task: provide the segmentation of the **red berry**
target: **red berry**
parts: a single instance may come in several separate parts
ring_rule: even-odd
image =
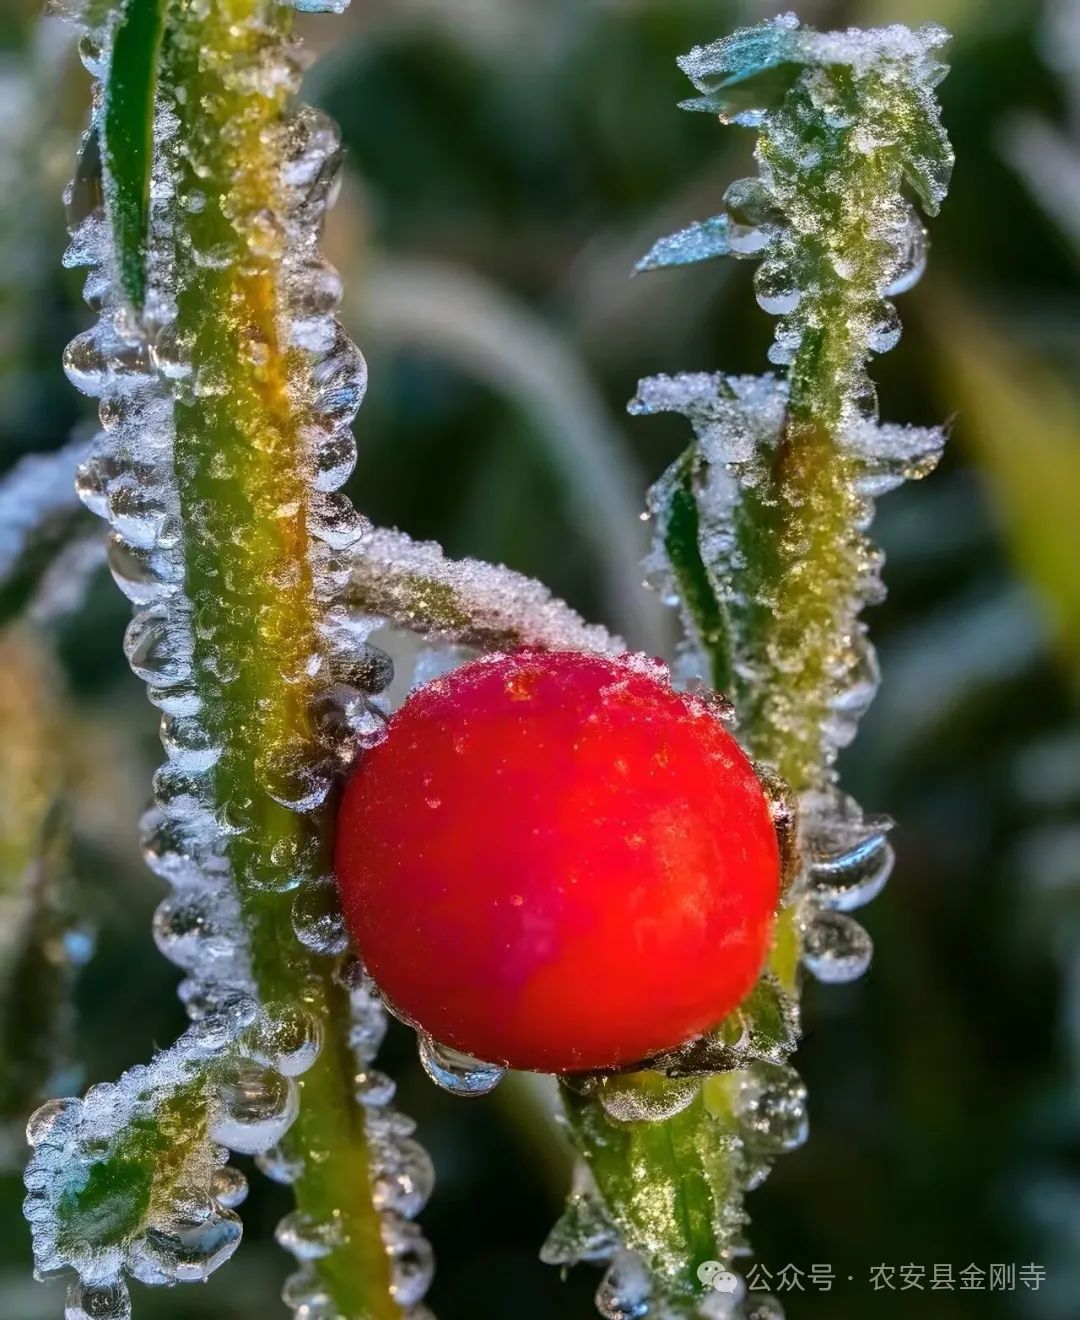
[[[753,985],[766,955],[779,885],[778,847],[766,797],[743,751],[702,700],[675,692],[661,663],[630,657],[524,650],[477,660],[415,691],[390,721],[388,739],[362,756],[344,792],[337,832],[336,865],[346,918],[362,960],[397,1012],[438,1040],[486,1061],[539,1071],[560,1072],[628,1065],[707,1031],[735,1007]]]

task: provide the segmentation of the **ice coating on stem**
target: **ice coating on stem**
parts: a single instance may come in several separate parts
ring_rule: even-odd
[[[340,161],[339,132],[327,117],[294,101],[301,73],[286,9],[270,0],[219,0],[213,5],[164,7],[165,40],[146,42],[136,9],[99,11],[80,48],[99,85],[67,205],[72,238],[64,263],[87,268],[86,299],[100,320],[68,345],[64,368],[75,387],[98,399],[102,429],[76,480],[82,502],[109,522],[108,567],[135,609],[123,645],[159,711],[165,759],[139,829],[146,862],[171,888],[154,915],[154,940],[185,975],[179,993],[193,1025],[178,1044],[111,1086],[30,1120],[35,1152],[27,1174],[38,1270],[75,1269],[71,1314],[126,1314],[125,1273],[151,1283],[203,1278],[230,1255],[239,1238],[239,1174],[223,1167],[228,1149],[255,1155],[271,1175],[292,1185],[298,1206],[278,1236],[304,1263],[285,1295],[300,1316],[330,1314],[388,1320],[419,1301],[430,1277],[430,1251],[411,1222],[431,1188],[431,1164],[388,1099],[361,1085],[384,1027],[371,994],[340,975],[341,925],[328,869],[327,797],[363,741],[379,736],[383,717],[372,703],[393,670],[364,640],[369,627],[337,602],[365,523],[339,491],[356,458],[350,428],[367,384],[364,360],[335,319],[341,282],[317,248],[323,213],[334,193]],[[121,152],[109,113],[127,96],[126,110],[148,112],[149,160]],[[112,79],[114,56],[124,42],[124,77]],[[340,1068],[351,1049],[357,1057],[356,1081]],[[152,88],[147,107],[132,99],[132,86]]]
[[[536,581],[505,567],[471,559],[449,561],[436,543],[414,541],[400,531],[372,527],[365,530],[351,551],[351,574],[345,597],[357,615],[387,618],[402,628],[415,628],[428,638],[495,650],[530,644],[555,650],[580,650],[615,654],[623,649],[623,642],[598,625],[587,624],[578,614]]]
[[[873,497],[933,470],[946,438],[939,428],[886,426],[861,418],[840,432],[831,456],[830,490],[805,496],[799,472],[786,479],[782,467],[792,441],[790,385],[777,377],[733,377],[696,373],[643,380],[629,409],[636,414],[678,413],[688,418],[698,441],[652,490],[649,503],[658,533],[648,568],[664,596],[679,605],[695,653],[682,663],[717,684],[733,702],[753,755],[782,766],[790,783],[828,783],[838,750],[849,743],[877,687],[877,662],[859,615],[866,604],[882,599],[881,558],[865,531],[873,519]],[[790,586],[807,572],[806,561],[818,547],[823,555],[829,552],[816,589],[830,588],[827,601],[810,616]],[[690,590],[691,560],[697,565],[708,603]],[[766,546],[774,563],[760,566],[758,552]]]
[[[695,440],[649,493],[656,540],[648,566],[653,582],[682,617],[686,634],[678,669],[684,681],[705,681],[733,702],[738,737],[770,783],[785,782],[798,800],[798,864],[784,894],[766,971],[740,1009],[711,1033],[649,1064],[657,1073],[564,1087],[568,1120],[592,1177],[576,1190],[548,1249],[552,1260],[596,1259],[594,1225],[610,1222],[620,1240],[604,1247],[611,1264],[597,1299],[602,1315],[711,1314],[727,1302],[703,1301],[694,1266],[703,1259],[729,1260],[743,1248],[743,1193],[761,1183],[775,1157],[806,1139],[806,1091],[788,1061],[798,1041],[800,969],[829,984],[854,980],[870,963],[871,939],[850,913],[881,891],[893,865],[886,818],[868,817],[837,786],[835,763],[877,690],[879,669],[860,614],[883,596],[880,553],[867,536],[876,497],[933,469],[946,438],[940,429],[881,425],[867,361],[898,342],[900,323],[891,299],[914,285],[926,264],[926,231],[908,193],[931,215],[941,206],[953,161],[933,91],[946,71],[937,54],[946,36],[940,27],[816,34],[789,14],[692,51],[679,62],[701,95],[686,106],[756,130],[758,174],[728,187],[724,213],[658,242],[638,268],[648,270],[727,255],[758,261],[754,287],[761,308],[779,318],[769,358],[786,377],[697,373],[644,379],[630,407],[635,414],[680,413],[690,421]],[[698,1080],[697,1092],[671,1088],[682,1077]]]

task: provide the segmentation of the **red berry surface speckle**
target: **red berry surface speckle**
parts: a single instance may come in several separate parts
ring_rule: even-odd
[[[454,1048],[509,1067],[560,1072],[627,1065],[685,1041],[716,1024],[744,998],[760,971],[767,949],[779,886],[779,853],[766,797],[743,751],[702,700],[674,691],[661,664],[641,658],[524,650],[477,660],[415,691],[391,720],[387,741],[362,754],[343,795],[336,840],[336,868],[349,929],[363,962],[400,1015]]]

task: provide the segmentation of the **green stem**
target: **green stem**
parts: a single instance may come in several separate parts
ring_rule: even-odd
[[[233,831],[228,852],[249,934],[253,974],[262,1000],[304,1004],[321,1022],[325,1046],[301,1081],[302,1105],[287,1144],[301,1156],[295,1191],[299,1208],[341,1228],[340,1243],[315,1265],[340,1315],[393,1320],[401,1314],[390,1293],[390,1268],[373,1202],[363,1114],[352,1093],[356,1066],[347,1041],[348,1005],[326,959],[298,945],[291,926],[291,889],[299,878],[326,872],[329,859],[330,809],[300,813],[270,796],[276,774],[302,772],[311,751],[312,658],[325,652],[309,550],[310,502],[301,429],[304,361],[283,339],[282,271],[283,239],[266,217],[280,211],[279,155],[287,97],[277,73],[289,34],[290,10],[265,0],[217,0],[209,7],[176,0],[165,40],[163,79],[185,93],[176,106],[181,118],[178,193],[203,200],[185,216],[186,241],[176,246],[177,338],[196,367],[190,388],[175,407],[175,462],[181,497],[187,593],[191,601],[202,718],[223,750],[214,774],[216,809]]]

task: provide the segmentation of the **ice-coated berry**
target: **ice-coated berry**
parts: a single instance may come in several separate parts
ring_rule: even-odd
[[[361,958],[396,1012],[443,1043],[482,1059],[522,1069],[562,1072],[629,1065],[709,1029],[736,1007],[755,981],[766,955],[779,886],[778,846],[764,790],[736,741],[703,700],[674,691],[663,664],[648,659],[526,649],[476,660],[414,692],[390,721],[387,740],[362,754],[343,795],[336,837],[336,866],[347,924]]]

